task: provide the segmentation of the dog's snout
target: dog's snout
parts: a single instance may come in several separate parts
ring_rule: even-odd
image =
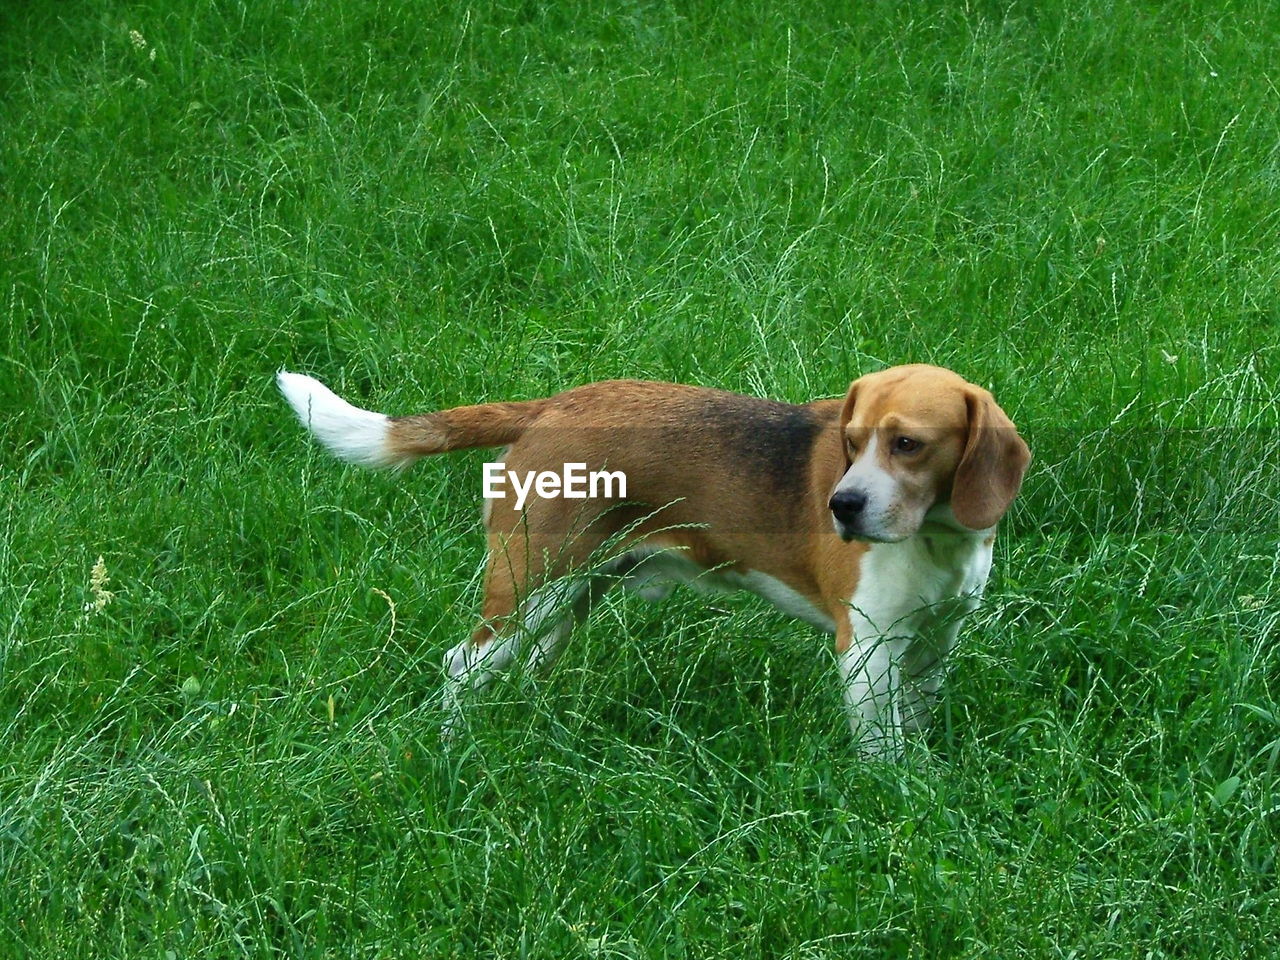
[[[836,519],[844,523],[850,523],[860,515],[866,506],[868,498],[866,494],[860,491],[845,490],[834,493],[829,502],[829,507]]]

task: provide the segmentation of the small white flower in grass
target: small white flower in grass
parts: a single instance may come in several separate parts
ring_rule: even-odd
[[[135,29],[129,31],[129,38],[135,48],[139,50],[145,49],[148,45],[143,35]]]
[[[84,611],[92,613],[99,613],[110,603],[114,600],[114,593],[106,588],[110,580],[105,565],[104,557],[100,555],[91,570],[90,583],[90,592],[93,599],[84,605]]]

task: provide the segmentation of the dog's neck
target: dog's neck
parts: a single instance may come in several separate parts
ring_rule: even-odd
[[[949,503],[935,505],[929,510],[921,527],[909,541],[917,544],[930,563],[940,569],[957,571],[966,569],[984,555],[989,559],[996,532],[996,525],[982,530],[975,530],[961,525],[956,519]]]
[[[972,540],[976,543],[988,542],[994,539],[998,524],[982,529],[976,530],[962,525],[957,519],[949,502],[937,503],[927,511],[921,527],[915,536],[929,536],[944,537],[965,540]]]

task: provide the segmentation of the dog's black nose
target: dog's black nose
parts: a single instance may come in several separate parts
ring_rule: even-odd
[[[864,492],[847,490],[838,492],[832,496],[829,502],[829,507],[836,519],[847,524],[853,522],[865,507],[868,499]]]

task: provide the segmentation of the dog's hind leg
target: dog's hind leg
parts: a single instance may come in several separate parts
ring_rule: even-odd
[[[461,698],[466,690],[480,688],[523,657],[529,670],[544,668],[554,660],[562,643],[614,581],[589,571],[590,556],[602,538],[578,534],[570,545],[558,538],[528,535],[520,530],[507,534],[490,533],[481,622],[470,638],[451,649],[445,656],[446,683],[445,706],[449,713],[444,734],[449,737],[458,718]]]

